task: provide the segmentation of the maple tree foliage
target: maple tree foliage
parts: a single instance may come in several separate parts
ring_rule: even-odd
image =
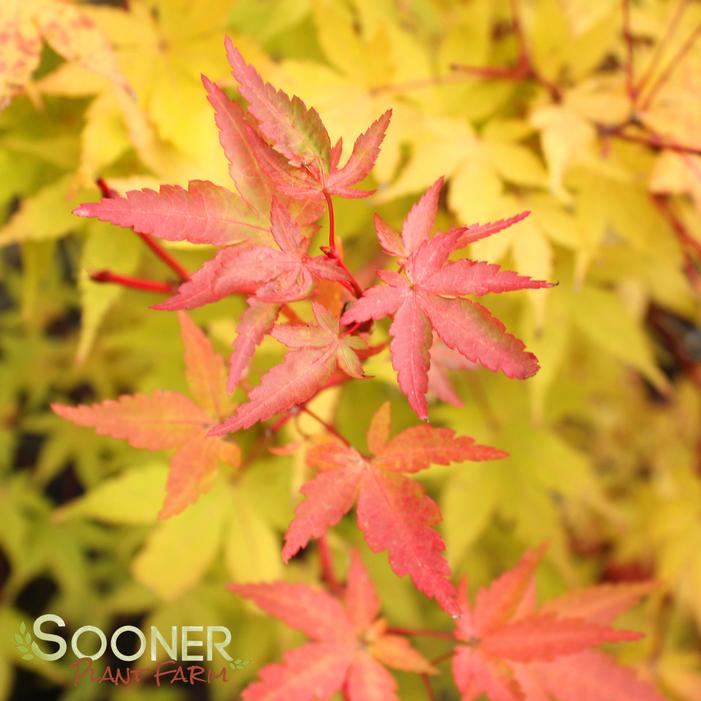
[[[221,250],[180,285],[176,295],[156,307],[162,310],[193,309],[234,294],[247,295],[249,306],[243,315],[230,362],[229,390],[239,382],[263,337],[269,334],[290,349],[283,362],[267,372],[234,414],[197,435],[201,450],[222,444],[219,437],[302,406],[326,387],[352,378],[363,379],[362,359],[372,352],[360,327],[367,320],[393,315],[390,349],[401,387],[420,418],[427,418],[426,398],[433,333],[465,359],[522,379],[537,371],[537,359],[484,308],[462,296],[549,286],[486,263],[448,259],[452,252],[521,220],[525,214],[491,224],[455,228],[432,237],[442,178],[411,208],[399,236],[378,218],[377,231],[384,250],[399,258],[403,274],[383,270],[377,273],[386,284],[362,290],[346,266],[335,240],[332,195],[354,197],[370,193],[351,189],[371,170],[390,119],[389,110],[358,137],[346,165],[338,169],[341,143],[333,147],[317,112],[263,81],[227,38],[227,55],[242,96],[249,102],[248,113],[204,79],[237,192],[206,181],[191,181],[187,189],[163,185],[159,191],[144,190],[81,205],[74,213],[129,227],[144,236],[211,244]],[[334,438],[307,451],[307,462],[321,471],[302,490],[305,495],[286,536],[282,557],[286,560],[340,519],[357,500],[358,523],[373,551],[388,550],[390,563],[397,575],[409,574],[415,585],[455,616],[457,609],[441,536],[431,528],[441,520],[439,508],[417,483],[403,475],[432,465],[504,457],[503,451],[476,444],[470,437],[456,437],[450,429],[416,426],[388,441],[390,408],[387,404],[375,415],[368,435],[372,459]],[[166,442],[142,436],[143,427],[129,420],[130,412],[109,404],[92,408],[57,408],[64,416],[145,447],[180,447],[180,435]],[[315,323],[275,324],[283,305],[313,297],[319,280],[337,283],[355,302],[344,315],[316,301],[312,303]],[[308,255],[310,240],[302,231],[318,217],[317,199],[329,208],[329,244],[322,255]],[[138,406],[144,416],[152,399],[123,400],[115,406]],[[187,442],[174,461],[177,466],[198,452]]]
[[[306,455],[308,466],[319,469],[317,475],[300,488],[305,498],[296,509],[295,517],[286,534],[283,556],[288,561],[312,539],[322,535],[356,504],[358,524],[372,550],[376,552],[387,550],[390,564],[398,576],[408,574],[419,590],[436,599],[440,606],[455,616],[458,611],[448,565],[442,555],[445,546],[441,537],[433,528],[441,519],[439,508],[418,483],[405,476],[436,464],[497,459],[506,455],[503,451],[477,444],[472,438],[455,435],[451,429],[422,426],[410,427],[390,440],[391,407],[386,402],[374,415],[367,433],[368,446],[373,455],[367,458],[351,446],[333,437],[309,448]]]
[[[198,308],[234,293],[250,295],[251,308],[243,317],[230,362],[229,389],[239,383],[258,344],[272,329],[279,310],[278,305],[311,297],[317,279],[334,280],[362,297],[340,320],[346,325],[393,315],[391,353],[401,387],[420,418],[427,418],[426,398],[433,328],[442,341],[468,360],[522,379],[537,371],[537,361],[483,306],[459,297],[550,285],[481,262],[447,260],[452,252],[522,219],[523,214],[493,224],[456,228],[431,238],[442,181],[438,181],[409,212],[399,237],[377,218],[378,237],[386,252],[400,257],[406,278],[388,271],[378,273],[387,284],[361,291],[335,248],[331,195],[356,196],[350,186],[367,176],[374,163],[391,116],[388,111],[357,139],[347,165],[336,171],[341,145],[331,148],[329,137],[316,111],[264,82],[227,38],[227,53],[242,95],[249,101],[250,117],[205,78],[205,85],[215,111],[222,145],[227,155],[239,196],[213,183],[192,180],[188,189],[164,185],[158,193],[152,190],[128,192],[124,198],[108,198],[79,206],[74,213],[133,228],[142,233],[169,240],[184,240],[221,246],[221,250],[181,285],[176,296],[156,308],[168,310]],[[310,256],[300,224],[311,223],[320,212],[313,205],[318,198],[329,205],[330,237],[324,256]],[[225,425],[235,431],[312,397],[319,385],[291,382],[289,395],[270,404],[277,409],[252,415],[242,423],[235,419]],[[291,214],[275,193],[308,203],[301,210],[314,213],[309,217]],[[293,187],[281,180],[281,172],[292,178],[313,179],[314,185]],[[271,380],[281,379],[288,367],[283,364]],[[251,204],[252,194],[259,185],[264,187]],[[300,356],[291,353],[290,363]]]
[[[89,405],[69,406],[52,403],[53,412],[81,426],[92,427],[100,434],[128,441],[132,446],[149,450],[176,450],[171,460],[165,499],[159,518],[165,518],[175,515],[194,502],[209,487],[220,461],[234,468],[240,465],[240,450],[235,443],[208,435],[208,430],[230,410],[231,402],[226,392],[224,363],[220,355],[215,352],[209,340],[185,313],[180,312],[179,319],[185,355],[186,377],[192,398],[176,392],[157,390],[149,394],[124,395],[116,399]]]
[[[309,701],[327,699],[336,691],[343,690],[348,701],[368,701],[372,699],[391,701],[398,699],[396,682],[386,667],[423,674],[435,673],[435,669],[406,639],[387,630],[387,622],[381,616],[379,599],[365,567],[356,551],[351,551],[349,568],[345,587],[338,597],[304,584],[278,582],[229,585],[232,591],[252,601],[263,610],[306,634],[313,641],[285,653],[283,662],[265,667],[259,673],[260,679],[246,688],[242,695],[243,701]]]
[[[463,579],[460,589],[461,616],[457,621],[455,636],[458,641],[453,657],[453,674],[464,701],[471,701],[485,693],[491,701],[521,701],[535,699],[565,701],[597,701],[605,697],[617,701],[663,701],[654,688],[608,656],[592,649],[604,643],[638,640],[640,634],[611,627],[613,620],[656,586],[654,582],[600,585],[584,590],[570,592],[541,606],[536,603],[535,574],[544,547],[526,552],[515,567],[478,592],[473,606],[468,602],[467,580]]]
[[[460,251],[525,220],[527,211],[491,223],[457,226],[433,234],[444,178],[437,179],[410,209],[399,232],[376,215],[376,236],[383,251],[396,260],[397,270],[377,270],[378,283],[364,288],[347,266],[336,228],[333,198],[369,197],[374,190],[356,188],[372,171],[391,121],[392,110],[383,111],[357,139],[342,167],[343,143],[333,142],[317,111],[264,81],[228,38],[225,51],[244,106],[232,99],[208,77],[202,79],[229,166],[233,188],[205,180],[109,195],[75,208],[75,215],[134,229],[180,277],[180,285],[123,278],[111,281],[170,295],[154,309],[178,312],[185,349],[186,375],[192,398],[161,390],[78,407],[53,404],[54,411],[66,419],[148,450],[174,450],[161,518],[178,514],[208,489],[220,461],[239,466],[239,448],[224,437],[278,416],[265,438],[304,411],[329,433],[305,446],[306,465],[316,472],[300,489],[303,497],[285,534],[281,557],[287,563],[313,540],[325,541],[326,532],[355,507],[358,526],[372,552],[387,552],[390,567],[456,619],[453,677],[466,701],[485,693],[493,701],[594,699],[614,688],[616,701],[659,701],[654,689],[593,647],[636,639],[638,634],[612,628],[612,619],[650,589],[647,584],[599,588],[569,595],[537,608],[533,578],[541,551],[529,551],[517,568],[481,591],[473,608],[468,604],[465,581],[457,594],[437,526],[443,518],[438,505],[411,475],[435,465],[502,459],[508,454],[445,428],[419,424],[390,437],[391,409],[387,402],[373,416],[367,434],[368,455],[361,452],[306,405],[326,389],[357,380],[368,382],[363,362],[387,347],[401,389],[418,418],[428,420],[428,391],[447,404],[462,404],[447,372],[486,369],[524,380],[539,370],[537,357],[473,296],[548,288],[552,283],[500,268],[493,263],[461,257]],[[309,636],[314,642],[286,653],[282,663],[268,666],[243,694],[244,701],[324,699],[341,689],[351,701],[396,699],[396,685],[386,666],[426,675],[436,671],[406,640],[388,631],[376,595],[358,555],[354,552],[342,599],[298,583],[233,584],[231,589]],[[238,322],[227,376],[223,360],[184,311],[215,303],[232,295],[242,295],[248,304]],[[207,245],[216,249],[213,256],[189,275],[154,239]],[[266,335],[288,348],[283,360],[263,374],[256,387],[248,382],[248,367]],[[390,317],[389,344],[370,345],[376,322]],[[324,212],[328,223],[328,244],[317,245]],[[243,389],[248,399],[235,406],[229,395]]]

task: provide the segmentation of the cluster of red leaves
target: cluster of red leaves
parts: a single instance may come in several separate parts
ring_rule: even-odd
[[[158,193],[149,189],[82,205],[74,211],[81,216],[95,217],[164,240],[211,244],[220,250],[182,285],[175,296],[155,308],[169,310],[197,308],[236,293],[248,296],[249,308],[242,314],[230,361],[229,390],[235,389],[262,339],[273,331],[279,311],[285,304],[314,297],[319,279],[339,283],[351,297],[360,298],[339,321],[354,330],[365,320],[393,316],[391,354],[401,387],[420,418],[427,418],[426,398],[433,333],[465,360],[523,379],[537,371],[537,360],[482,306],[461,297],[550,285],[498,269],[496,265],[468,260],[448,261],[451,253],[519,221],[526,213],[493,224],[455,228],[431,238],[442,180],[436,183],[409,212],[400,236],[378,217],[377,234],[384,250],[399,259],[401,272],[380,271],[379,276],[389,284],[363,291],[347,269],[335,241],[332,197],[367,197],[372,191],[353,188],[371,172],[392,113],[386,112],[357,138],[346,164],[339,168],[343,144],[333,146],[317,112],[262,80],[227,39],[227,54],[241,94],[248,102],[248,111],[232,100],[207,78],[203,79],[215,116],[236,192],[209,182],[192,181],[187,188],[163,185]],[[297,362],[285,362],[267,382],[267,389],[277,385],[283,375],[291,375],[273,402],[262,389],[217,431],[235,431],[301,404],[315,395],[329,379],[328,352],[313,352],[308,373],[296,378]],[[329,246],[322,247],[323,255],[309,255],[310,239],[326,205],[330,218]],[[259,399],[266,394],[265,407]]]
[[[384,348],[368,346],[368,323],[390,317],[390,355],[401,388],[418,417],[427,420],[429,387],[442,400],[460,403],[445,370],[483,367],[522,379],[538,371],[537,359],[485,307],[464,297],[550,286],[490,264],[451,256],[471,243],[519,222],[528,212],[490,224],[454,228],[432,235],[443,180],[437,181],[411,209],[399,233],[377,216],[376,231],[382,249],[397,260],[398,270],[377,272],[382,283],[363,290],[346,266],[336,239],[332,197],[366,197],[373,192],[354,188],[371,172],[392,114],[388,110],[357,138],[346,164],[341,167],[342,143],[333,145],[317,112],[264,82],[227,39],[227,54],[246,109],[204,77],[235,190],[203,181],[132,192],[81,205],[74,213],[132,228],[158,249],[150,237],[215,246],[216,255],[181,284],[175,295],[155,308],[179,311],[189,386],[194,400],[172,392],[130,395],[91,406],[53,406],[58,414],[78,424],[152,450],[175,449],[162,518],[178,513],[208,488],[220,460],[238,466],[239,449],[223,436],[276,416],[288,417],[326,388],[364,375],[363,360]],[[419,425],[390,438],[390,408],[387,403],[373,417],[367,437],[370,456],[361,454],[335,431],[307,448],[307,465],[317,472],[301,489],[304,497],[287,532],[282,554],[286,562],[355,507],[359,526],[373,552],[388,551],[390,566],[455,617],[463,613],[456,632],[455,677],[466,700],[485,692],[495,701],[547,698],[561,676],[574,685],[572,669],[585,669],[616,681],[622,690],[615,700],[631,701],[632,677],[607,658],[584,650],[600,643],[635,637],[609,628],[610,619],[644,592],[644,588],[580,595],[535,612],[532,577],[538,555],[529,553],[522,564],[479,596],[474,612],[456,596],[440,535],[432,528],[442,519],[437,504],[407,475],[437,464],[501,458],[506,454],[444,428]],[[403,638],[387,633],[373,588],[356,554],[353,558],[342,604],[329,594],[294,584],[231,585],[233,589],[317,641],[287,654],[282,664],[269,666],[244,694],[244,700],[312,701],[343,689],[351,701],[396,699],[396,684],[382,664],[428,675],[435,670]],[[215,302],[233,294],[246,295],[248,307],[240,319],[226,377],[223,361],[183,311]],[[268,371],[237,408],[227,396],[242,382],[257,348],[268,334],[290,349],[281,363]],[[329,240],[316,254],[309,252],[324,210],[328,212]],[[306,322],[288,304],[310,299],[313,318]],[[322,292],[336,284],[346,311]],[[595,698],[587,690],[567,695],[564,701]],[[636,699],[656,699],[646,685]],[[291,323],[277,323],[281,312]]]
[[[478,592],[474,607],[470,606],[467,594],[467,580],[463,580],[460,590],[461,616],[457,622],[455,636],[458,641],[453,658],[453,674],[464,701],[472,701],[484,693],[493,701],[630,701],[664,701],[651,685],[609,656],[592,649],[600,644],[633,640],[642,637],[639,633],[611,628],[611,623],[657,585],[653,582],[603,585],[571,592],[538,607],[536,599],[535,574],[544,547],[526,553],[515,567]]]
[[[534,576],[543,547],[526,553],[520,563],[478,593],[474,608],[468,604],[466,581],[461,585],[461,615],[454,632],[453,675],[463,701],[472,701],[485,694],[493,701],[663,701],[650,684],[594,648],[602,644],[639,639],[639,633],[611,628],[611,622],[654,588],[654,583],[607,585],[571,592],[538,608],[536,601]],[[243,701],[323,701],[342,688],[348,701],[397,700],[396,684],[385,666],[425,675],[436,673],[436,668],[411,647],[405,638],[392,633],[379,614],[379,600],[358,554],[353,551],[346,585],[339,599],[304,584],[272,583],[230,585],[232,590],[316,641],[287,652],[282,663],[269,665],[260,671],[260,679],[243,691]]]

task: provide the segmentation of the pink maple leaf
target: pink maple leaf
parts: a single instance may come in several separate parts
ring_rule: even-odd
[[[312,539],[320,537],[356,504],[358,524],[373,552],[388,551],[390,565],[398,576],[408,574],[418,589],[428,596],[434,597],[442,608],[454,615],[458,612],[448,564],[442,554],[445,546],[440,534],[432,528],[442,519],[438,507],[419,484],[404,475],[428,468],[432,464],[445,464],[467,460],[486,460],[504,457],[505,453],[493,448],[477,444],[472,438],[455,435],[451,429],[420,426],[410,428],[389,440],[390,405],[385,403],[375,415],[368,432],[368,444],[375,456],[366,458],[354,448],[334,438],[315,445],[307,451],[307,464],[318,469],[317,475],[301,487],[305,499],[296,508],[295,516],[286,533],[282,558],[289,560]]]
[[[171,460],[165,500],[158,518],[165,518],[175,515],[194,502],[209,488],[212,476],[221,460],[234,468],[240,464],[240,451],[236,444],[208,435],[207,431],[232,409],[226,393],[224,361],[214,350],[209,340],[185,313],[179,313],[179,320],[185,352],[186,377],[192,399],[179,393],[160,390],[147,394],[124,395],[116,399],[89,405],[69,406],[55,403],[50,406],[56,414],[78,425],[94,428],[98,434],[125,440],[132,446],[149,450],[176,450]]]
[[[664,701],[654,689],[612,658],[592,648],[605,643],[637,640],[640,634],[611,627],[614,618],[626,610],[656,585],[650,582],[624,585],[605,585],[569,593],[538,608],[535,593],[534,577],[543,547],[526,553],[518,565],[478,592],[474,607],[468,603],[466,579],[460,587],[461,616],[457,623],[455,635],[461,643],[455,650],[453,658],[453,674],[464,701],[472,701],[484,693],[492,701],[556,701],[600,701],[603,697],[614,701]]]
[[[551,283],[532,279],[481,261],[466,260],[449,261],[450,254],[472,241],[495,232],[522,216],[489,225],[453,229],[430,238],[437,211],[442,179],[439,179],[412,208],[403,225],[401,237],[383,224],[378,227],[378,236],[386,251],[403,259],[403,274],[382,270],[378,274],[386,284],[372,287],[341,317],[344,325],[392,317],[390,353],[400,386],[419,417],[426,420],[428,411],[426,398],[433,331],[450,348],[457,351],[469,361],[495,371],[500,370],[510,377],[524,378],[536,373],[538,366],[535,356],[525,351],[524,344],[506,331],[504,325],[483,306],[463,297],[522,289],[549,287]]]
[[[283,662],[266,666],[260,671],[259,679],[245,689],[242,695],[243,701],[323,701],[342,689],[349,701],[369,701],[375,699],[398,701],[397,686],[387,667],[424,674],[436,673],[429,662],[402,637],[388,633],[386,621],[379,617],[380,609],[378,597],[359,555],[353,550],[345,589],[340,600],[322,590],[302,584],[280,582],[230,585],[232,591],[251,600],[261,609],[307,635],[313,641],[284,654]]]

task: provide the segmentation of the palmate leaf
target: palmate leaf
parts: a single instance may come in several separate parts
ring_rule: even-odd
[[[259,385],[249,393],[249,401],[238,407],[234,415],[211,430],[210,435],[216,436],[247,428],[256,423],[311,399],[330,379],[337,367],[349,376],[362,377],[362,367],[356,351],[366,347],[360,338],[341,335],[338,323],[321,304],[313,303],[317,326],[297,325],[284,325],[276,327],[272,332],[275,338],[292,349],[285,357],[282,363],[274,367],[264,375]]]
[[[263,81],[252,66],[246,64],[241,54],[227,36],[226,48],[233,75],[239,85],[240,92],[249,104],[249,110],[256,119],[262,135],[283,158],[278,158],[266,150],[264,141],[249,131],[244,136],[254,151],[257,162],[280,191],[294,198],[320,200],[323,192],[344,197],[366,197],[371,191],[356,190],[351,187],[364,179],[373,167],[391,117],[391,110],[386,111],[362,134],[357,137],[351,154],[346,164],[339,169],[340,141],[332,150],[329,136],[316,110],[309,108],[296,96],[290,98],[282,91]]]
[[[386,623],[380,618],[377,594],[358,554],[353,550],[344,595],[340,600],[326,592],[306,585],[281,582],[230,585],[232,591],[251,600],[267,613],[302,631],[314,641],[285,653],[282,663],[271,664],[261,670],[258,680],[244,690],[242,697],[245,701],[273,700],[306,701],[328,698],[343,687],[350,701],[398,701],[396,683],[384,665],[417,673],[430,674],[436,672],[429,662],[404,639],[385,633]],[[372,640],[367,646],[364,640]]]
[[[171,460],[165,499],[159,517],[167,518],[180,512],[199,498],[208,489],[220,461],[236,468],[240,462],[240,452],[237,445],[208,435],[207,431],[230,412],[231,405],[226,393],[226,377],[223,360],[214,350],[208,338],[183,312],[178,315],[185,354],[186,378],[194,400],[179,393],[157,390],[150,394],[124,395],[116,400],[109,400],[91,405],[67,406],[53,403],[52,408],[55,413],[79,425],[93,428],[100,434],[128,441],[134,447],[152,450],[176,450]]]
[[[430,351],[435,333],[449,348],[459,352],[466,360],[522,380],[538,370],[536,357],[525,351],[524,344],[506,331],[504,325],[479,303],[460,298],[466,295],[480,296],[492,292],[549,287],[550,283],[531,279],[486,263],[467,260],[448,262],[449,255],[469,242],[501,230],[506,222],[480,227],[453,229],[429,238],[435,220],[442,180],[438,180],[412,208],[404,223],[400,238],[381,222],[378,227],[378,237],[388,253],[401,256],[405,275],[381,271],[380,276],[386,284],[370,288],[342,317],[342,323],[351,324],[392,316],[390,352],[400,386],[419,417],[426,420],[428,413],[426,397],[429,381]]]
[[[358,523],[371,549],[376,552],[387,550],[391,567],[400,576],[408,574],[419,590],[436,600],[448,612],[454,614],[458,611],[450,578],[450,568],[441,554],[445,547],[441,536],[432,528],[442,519],[437,504],[425,494],[421,486],[402,474],[427,468],[432,464],[447,464],[455,461],[496,459],[506,456],[502,451],[476,444],[471,438],[455,435],[452,430],[425,426],[408,429],[388,442],[389,420],[389,405],[385,405],[375,414],[368,432],[368,444],[379,449],[374,457],[366,459],[352,447],[345,445],[336,439],[322,442],[310,448],[307,453],[308,464],[319,469],[319,474],[302,486],[301,491],[306,498],[297,506],[295,517],[285,536],[283,558],[288,561],[313,538],[317,538],[342,518],[356,502]]]
[[[618,665],[612,658],[591,649],[604,643],[639,639],[641,635],[635,632],[615,629],[610,626],[613,619],[650,591],[654,584],[649,582],[613,586],[606,585],[568,594],[539,608],[536,603],[534,581],[535,571],[544,548],[527,552],[515,567],[478,592],[474,608],[468,603],[466,581],[461,584],[460,601],[462,615],[456,626],[456,638],[464,643],[456,647],[453,659],[453,674],[464,699],[474,700],[483,692],[492,701],[523,701],[530,699],[549,701],[592,701],[601,694],[616,701],[663,701],[653,687],[639,679],[632,671]]]

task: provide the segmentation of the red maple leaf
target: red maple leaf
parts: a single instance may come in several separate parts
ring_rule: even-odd
[[[239,406],[233,416],[211,430],[210,435],[221,435],[249,427],[255,423],[287,410],[310,399],[330,381],[338,367],[347,377],[364,378],[361,362],[357,351],[367,348],[365,341],[357,336],[344,335],[340,332],[338,320],[321,304],[312,303],[317,325],[291,324],[274,326],[272,336],[291,349],[280,364],[274,367],[264,375],[260,383],[249,395],[249,401]]]
[[[629,669],[618,665],[613,658],[592,649],[599,644],[639,639],[641,634],[611,628],[612,621],[656,585],[650,582],[622,585],[604,585],[570,593],[541,607],[536,604],[534,576],[543,547],[526,553],[518,565],[478,592],[474,608],[468,603],[466,579],[462,582],[460,592],[461,616],[457,623],[455,635],[462,644],[455,649],[453,660],[453,674],[464,701],[471,701],[484,694],[492,701],[523,701],[532,699],[540,701],[664,701],[651,686],[641,680]]]
[[[214,302],[234,293],[249,294],[249,309],[242,315],[230,362],[229,389],[233,390],[243,375],[256,349],[266,334],[270,332],[277,317],[280,304],[305,299],[312,293],[316,280],[324,279],[348,285],[348,276],[335,260],[322,256],[308,256],[309,243],[284,206],[274,197],[272,201],[271,225],[274,242],[270,245],[249,243],[222,249],[181,285],[174,297],[153,307],[162,310],[190,309]]]
[[[457,351],[468,360],[515,378],[526,378],[538,370],[536,356],[525,351],[524,343],[505,331],[504,325],[483,306],[474,301],[463,299],[465,295],[479,296],[489,293],[531,288],[550,287],[551,283],[531,279],[482,261],[465,260],[449,261],[449,254],[471,242],[502,229],[525,215],[487,225],[453,229],[430,238],[430,233],[435,221],[443,179],[439,179],[412,208],[404,222],[401,237],[378,219],[378,237],[385,251],[401,258],[403,273],[379,270],[378,275],[387,284],[371,287],[342,317],[342,324],[353,324],[392,316],[390,353],[400,386],[419,417],[426,420],[428,411],[426,398],[433,331],[450,348]]]
[[[358,524],[373,552],[388,551],[390,565],[398,576],[409,575],[417,588],[428,596],[436,598],[440,606],[453,615],[458,613],[454,589],[450,581],[450,569],[442,554],[445,546],[441,537],[432,527],[442,519],[438,507],[418,483],[404,475],[436,465],[467,460],[486,460],[504,457],[506,453],[474,442],[472,438],[455,435],[451,429],[420,426],[409,428],[390,440],[390,405],[386,402],[373,417],[367,436],[368,446],[374,457],[365,457],[352,447],[335,438],[325,440],[307,450],[307,464],[319,470],[315,477],[302,486],[301,491],[306,498],[297,506],[295,516],[286,533],[283,557],[287,562],[312,539],[320,537],[356,504]]]
[[[387,111],[356,139],[352,152],[347,162],[342,168],[338,167],[342,147],[340,141],[332,148],[328,133],[315,109],[309,108],[296,96],[290,98],[282,91],[263,81],[254,68],[246,63],[227,36],[225,43],[229,62],[241,94],[249,103],[248,109],[258,121],[258,132],[249,126],[247,138],[258,162],[279,191],[298,199],[323,201],[325,194],[351,198],[369,196],[373,191],[357,190],[351,187],[365,178],[372,170],[391,117],[391,110]],[[272,145],[273,151],[268,149],[265,139]]]
[[[314,641],[285,653],[282,663],[268,665],[260,671],[259,680],[243,690],[242,701],[323,701],[342,689],[348,701],[398,701],[396,682],[386,667],[424,674],[435,673],[435,669],[405,638],[387,632],[387,622],[379,616],[379,600],[366,570],[358,554],[353,550],[346,586],[340,599],[305,584],[280,582],[229,585],[233,591],[251,600],[263,610],[305,634]]]
[[[208,435],[208,430],[230,412],[232,405],[226,394],[224,362],[221,356],[214,351],[209,340],[185,313],[179,313],[179,320],[185,353],[186,377],[192,398],[176,392],[157,390],[149,394],[124,395],[116,399],[89,405],[69,406],[54,403],[50,406],[56,414],[78,425],[95,428],[98,434],[126,440],[134,447],[157,451],[176,449],[171,461],[164,504],[158,518],[165,518],[175,515],[194,502],[208,488],[220,460],[235,468],[240,464],[240,451],[236,444]]]

